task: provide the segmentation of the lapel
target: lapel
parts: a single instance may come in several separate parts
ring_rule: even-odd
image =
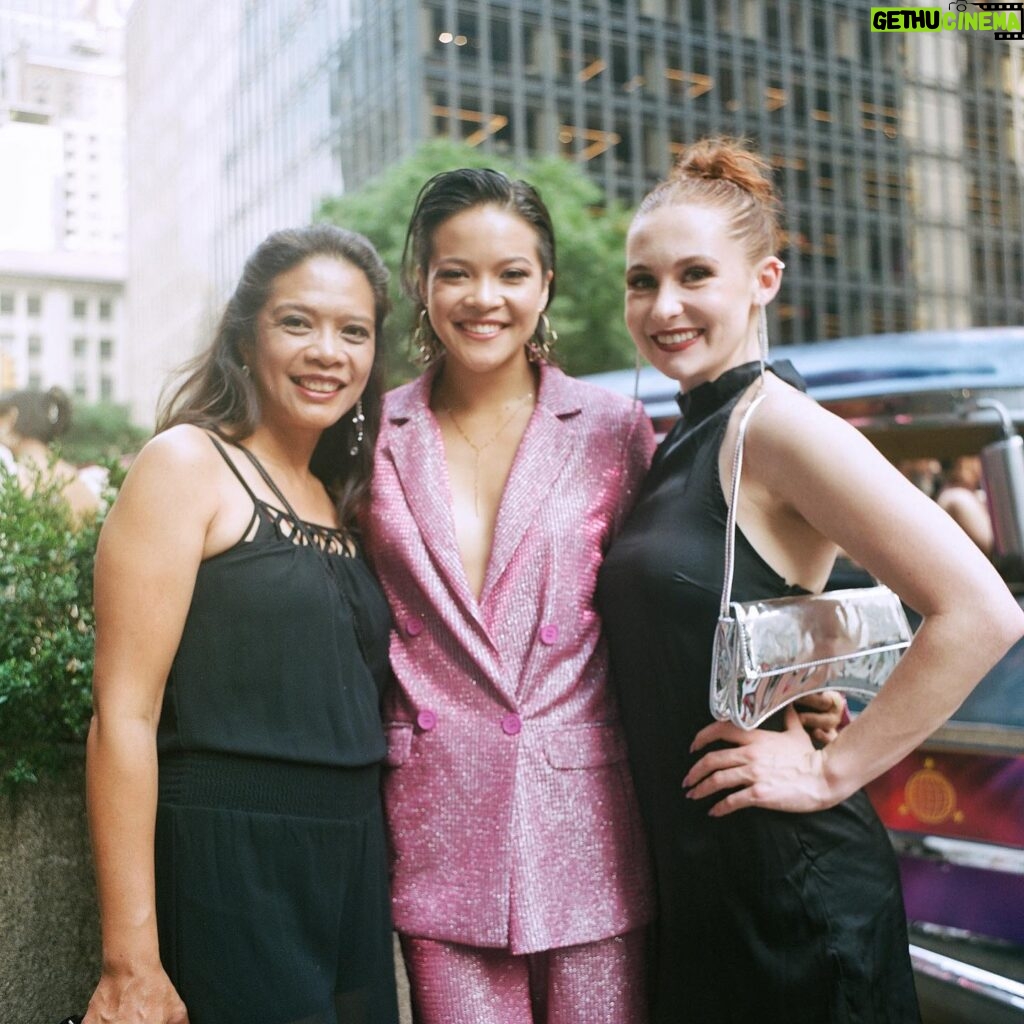
[[[470,617],[485,636],[491,636],[482,611],[543,503],[552,490],[578,440],[577,423],[581,407],[578,389],[560,370],[542,365],[537,404],[512,465],[498,513],[492,547],[479,602],[470,591],[455,536],[448,472],[440,431],[428,405],[434,370],[388,395],[384,413],[388,428],[387,450],[394,464],[407,506],[435,566]]]
[[[562,372],[547,365],[542,365],[537,405],[515,457],[499,508],[492,547],[479,602],[483,608],[528,529],[536,521],[539,508],[553,490],[555,483],[577,442],[576,425],[581,408],[578,390]]]
[[[428,405],[434,370],[423,374],[410,384],[388,395],[384,413],[388,426],[387,449],[394,463],[399,483],[405,496],[407,506],[433,562],[468,614],[485,631],[478,603],[469,588],[457,543],[450,500],[451,489],[440,431]]]

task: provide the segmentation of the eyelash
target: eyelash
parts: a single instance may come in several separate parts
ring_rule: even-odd
[[[627,287],[632,290],[641,290],[648,289],[654,286],[653,279],[647,275],[638,275],[636,276],[627,278]]]
[[[443,280],[455,280],[469,277],[466,271],[457,268],[441,269],[437,273],[437,277]],[[516,281],[522,280],[527,278],[531,275],[528,270],[521,268],[509,268],[502,272],[502,276],[508,279]]]
[[[286,316],[280,321],[281,327],[290,332],[302,332],[310,329],[309,321],[297,316]],[[343,328],[341,333],[357,342],[362,342],[367,340],[371,337],[369,329],[359,325],[348,325]]]
[[[682,276],[683,281],[692,280],[703,280],[711,276],[711,272],[708,268],[700,266],[686,268]]]
[[[695,266],[687,268],[680,274],[680,281],[685,284],[690,283],[698,283],[712,276],[712,272],[706,267]],[[627,287],[632,290],[649,290],[657,286],[653,276],[643,274],[627,278]]]

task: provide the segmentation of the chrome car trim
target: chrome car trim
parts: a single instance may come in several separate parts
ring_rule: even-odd
[[[958,990],[970,992],[1003,1006],[1024,1010],[1024,984],[910,943],[909,947],[913,969],[920,974],[938,981],[957,986]]]
[[[897,852],[961,867],[967,867],[1024,876],[1024,849],[996,844],[929,834],[923,835],[914,833],[890,831],[890,838]]]

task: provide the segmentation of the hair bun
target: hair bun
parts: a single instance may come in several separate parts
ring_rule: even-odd
[[[69,397],[60,387],[52,386],[45,394],[46,407],[45,411],[47,420],[53,427],[51,437],[55,438],[62,435],[70,424],[71,404]]]
[[[683,181],[695,179],[729,182],[749,193],[759,202],[771,208],[777,206],[778,200],[772,181],[772,170],[767,161],[749,149],[743,140],[724,137],[717,137],[701,140],[687,147],[680,155],[669,177],[669,181]]]

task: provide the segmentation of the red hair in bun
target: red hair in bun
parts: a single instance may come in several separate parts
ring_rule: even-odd
[[[727,214],[732,236],[742,241],[752,263],[775,253],[782,241],[779,220],[781,206],[772,182],[770,165],[740,139],[719,137],[699,140],[682,151],[667,179],[655,187],[640,204],[638,216],[668,204],[706,205],[721,209]]]

